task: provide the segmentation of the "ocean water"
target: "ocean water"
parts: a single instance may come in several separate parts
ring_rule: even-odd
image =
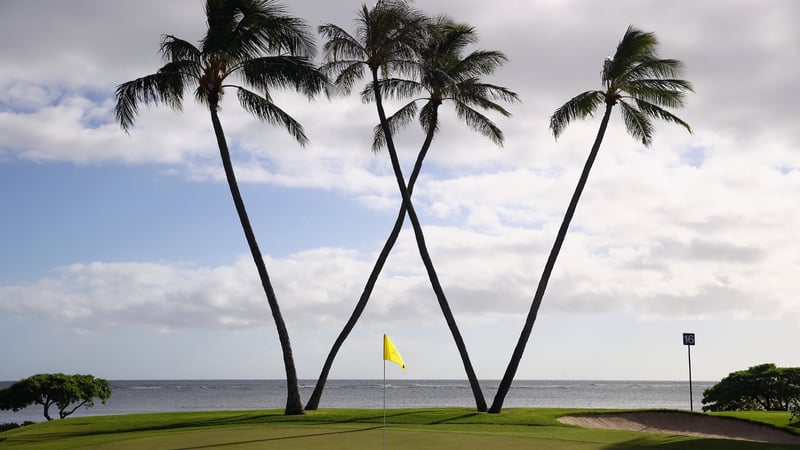
[[[91,409],[81,408],[70,417],[97,415],[216,410],[248,410],[281,409],[285,406],[286,384],[280,380],[111,380],[112,395],[105,405],[98,403]],[[553,380],[520,380],[514,382],[503,407],[653,408],[690,409],[689,388],[688,382],[666,381],[575,381]],[[475,406],[472,392],[466,380],[386,380],[386,408],[423,407]],[[321,402],[320,408],[383,408],[384,389],[382,380],[328,380]],[[44,420],[41,406],[37,405],[18,412],[0,411],[0,423]],[[693,408],[699,411],[703,390],[715,383],[694,381],[693,386]],[[487,403],[491,404],[499,381],[481,381]],[[313,390],[315,380],[301,380],[301,396],[306,401]],[[51,417],[58,417],[57,409],[51,408]],[[11,382],[0,382],[0,389],[9,386]]]

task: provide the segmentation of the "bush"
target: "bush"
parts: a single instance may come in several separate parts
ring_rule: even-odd
[[[770,363],[751,367],[746,370],[733,372],[712,387],[704,391],[703,404],[703,411],[725,411],[748,410],[787,411],[792,401],[800,400],[800,368],[780,368]]]
[[[0,432],[2,432],[14,429],[33,424],[35,422],[28,421],[26,421],[21,424],[16,423],[12,422],[8,423],[4,423],[0,424]]]

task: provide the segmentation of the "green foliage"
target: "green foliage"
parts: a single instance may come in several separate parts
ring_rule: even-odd
[[[746,370],[733,372],[712,387],[705,390],[702,402],[704,411],[742,411],[746,410],[787,411],[791,402],[800,399],[800,368],[780,368],[771,363],[751,367]]]
[[[439,129],[438,108],[444,102],[452,103],[459,119],[473,130],[482,134],[501,147],[504,139],[502,131],[486,116],[480,110],[492,111],[507,117],[511,114],[497,102],[513,103],[519,101],[518,95],[506,88],[481,82],[480,76],[491,75],[508,60],[503,52],[476,50],[464,56],[463,51],[470,44],[477,43],[477,31],[469,25],[456,22],[448,16],[439,16],[434,18],[429,18],[420,32],[422,37],[411,61],[416,66],[415,79],[402,79],[390,78],[382,80],[379,84],[382,95],[394,99],[413,99],[388,119],[390,131],[393,133],[409,123],[418,112],[417,102],[424,102],[424,106],[419,110],[419,122],[425,132],[431,136]],[[386,145],[382,128],[379,124],[374,130],[373,150],[377,150]],[[362,100],[366,102],[375,101],[373,87],[369,86],[362,93]]]
[[[619,44],[613,57],[607,58],[604,63],[602,74],[603,89],[584,92],[573,98],[555,111],[550,120],[550,128],[555,137],[559,137],[570,122],[590,117],[601,104],[612,105],[620,104],[622,116],[629,134],[647,146],[651,145],[654,131],[651,119],[659,119],[680,125],[691,132],[690,126],[685,122],[665,109],[683,107],[686,92],[694,92],[690,82],[678,78],[684,66],[679,60],[659,58],[656,51],[658,43],[654,33],[648,33],[629,27]]]
[[[116,91],[115,115],[122,128],[127,131],[132,127],[140,105],[164,105],[180,111],[185,88],[193,87],[196,100],[212,109],[216,110],[226,88],[236,89],[239,101],[245,109],[262,121],[283,127],[303,145],[307,142],[302,126],[272,102],[271,92],[272,88],[292,88],[310,97],[321,91],[326,80],[312,64],[315,48],[313,38],[305,22],[287,14],[285,8],[272,0],[206,0],[208,30],[199,47],[171,35],[162,35],[161,52],[165,64],[157,72],[119,85]]]
[[[10,423],[1,423],[0,426],[0,432],[6,431],[22,427],[23,426],[31,425],[35,422],[28,421],[26,421],[21,424],[12,422]]]
[[[356,30],[352,35],[342,28],[333,24],[324,24],[317,28],[325,41],[323,48],[324,63],[320,70],[333,78],[337,86],[345,93],[349,93],[354,85],[363,77],[365,67],[375,74],[381,73],[385,79],[389,73],[412,74],[418,69],[413,61],[415,50],[420,46],[427,17],[412,7],[407,0],[378,0],[371,9],[367,5],[363,5],[355,22]]]
[[[89,375],[67,375],[60,373],[54,374],[39,374],[23,379],[0,391],[0,409],[18,411],[35,403],[44,406],[43,414],[48,421],[52,419],[49,413],[49,407],[54,406],[58,409],[60,418],[65,418],[81,407],[91,408],[96,398],[104,404],[111,395],[111,388],[108,381]]]

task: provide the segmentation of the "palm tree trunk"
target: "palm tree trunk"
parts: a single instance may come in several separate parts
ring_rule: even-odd
[[[360,297],[349,319],[335,341],[327,357],[314,389],[306,405],[305,410],[317,410],[331,368],[334,360],[344,342],[352,331],[365,308],[384,265],[401,231],[406,215],[406,204],[402,203],[393,227],[375,263]],[[427,134],[412,171],[408,184],[408,196],[412,196],[413,188],[420,173],[423,161],[431,144],[435,130],[432,128]]]
[[[260,251],[252,229],[236,179],[228,148],[217,110],[217,101],[211,99],[210,106],[211,117],[219,148],[226,177],[243,230],[260,278],[276,327],[282,350],[287,382],[287,398],[285,410],[285,415],[299,415],[304,413],[299,391],[299,385],[287,328],[284,321]]]
[[[595,140],[558,232],[556,239],[552,248],[541,277],[522,331],[508,366],[500,383],[491,407],[488,413],[500,413],[506,396],[516,373],[537,316],[547,285],[579,200],[587,182],[590,171],[595,160],[604,136],[608,123],[613,104],[607,102],[605,112]]]
[[[486,403],[479,383],[475,374],[465,345],[440,283],[427,248],[419,221],[411,201],[410,195],[407,189],[402,171],[383,107],[378,78],[377,70],[372,70],[373,87],[375,94],[376,106],[385,137],[388,151],[401,195],[413,228],[419,252],[440,307],[453,337],[462,360],[476,403],[477,411],[486,411]]]

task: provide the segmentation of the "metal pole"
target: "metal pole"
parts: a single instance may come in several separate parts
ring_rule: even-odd
[[[384,358],[383,363],[383,450],[386,450],[386,361]]]
[[[693,396],[692,381],[691,358],[691,345],[687,345],[688,356],[689,378],[689,383],[690,411],[693,411]]]

